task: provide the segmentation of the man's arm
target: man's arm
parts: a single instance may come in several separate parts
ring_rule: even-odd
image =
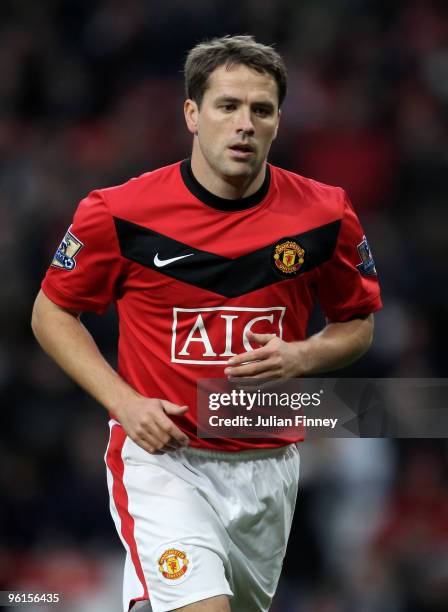
[[[163,452],[188,444],[188,438],[172,421],[167,415],[181,415],[188,409],[185,405],[181,407],[161,399],[145,398],[125,382],[105,360],[92,337],[80,320],[80,314],[60,307],[47,298],[40,290],[34,305],[32,319],[32,329],[38,341],[42,347],[66,373],[118,419],[126,432],[136,443],[150,453]]]
[[[371,344],[373,337],[374,320],[372,313],[366,317],[353,319],[347,322],[337,322],[329,323],[318,333],[303,341],[291,342],[286,342],[271,334],[257,334],[250,332],[248,336],[249,341],[259,343],[261,347],[252,351],[241,354],[229,359],[228,366],[225,370],[226,375],[230,377],[267,378],[279,378],[304,377],[313,374],[326,372],[344,367],[355,361],[365,353]]]

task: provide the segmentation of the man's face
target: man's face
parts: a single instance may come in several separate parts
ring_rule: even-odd
[[[257,177],[267,157],[271,144],[277,133],[279,120],[278,91],[275,79],[267,73],[259,73],[243,65],[236,65],[228,69],[224,66],[217,67],[211,74],[199,109],[193,101],[186,102],[186,113],[188,128],[197,135],[200,154],[212,170],[220,177],[249,179]]]

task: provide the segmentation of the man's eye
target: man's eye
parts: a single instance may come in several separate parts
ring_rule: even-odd
[[[227,112],[231,112],[231,111],[235,110],[235,105],[233,104],[224,104],[220,106],[221,109]]]
[[[263,117],[267,117],[269,114],[269,113],[268,109],[259,107],[260,108],[255,108],[254,111],[257,116]]]

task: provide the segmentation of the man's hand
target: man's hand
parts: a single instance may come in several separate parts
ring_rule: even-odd
[[[261,347],[230,358],[224,372],[231,379],[284,379],[294,377],[301,377],[335,370],[346,366],[356,360],[366,352],[372,342],[374,323],[373,314],[366,316],[360,316],[344,322],[330,322],[319,332],[304,340],[287,342],[272,334],[257,334],[250,331],[247,336],[250,343],[259,343]]]
[[[305,356],[305,350],[302,354],[300,345],[305,343],[299,342],[289,343],[282,340],[274,334],[260,334],[248,332],[248,340],[259,344],[260,348],[238,355],[229,359],[228,364],[224,371],[229,378],[280,379],[302,375],[301,365]]]
[[[150,454],[160,454],[178,449],[188,445],[188,438],[173,422],[168,415],[182,415],[188,410],[188,406],[179,406],[168,401],[137,396],[124,402],[120,408],[116,409],[114,413],[127,434],[133,441]]]

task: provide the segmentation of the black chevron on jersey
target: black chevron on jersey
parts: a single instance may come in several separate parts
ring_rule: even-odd
[[[196,248],[150,229],[114,216],[115,226],[122,256],[170,277],[229,298],[237,297],[285,280],[272,267],[272,246],[285,237],[279,236],[277,241],[234,259],[221,256]],[[341,220],[337,220],[302,233],[286,237],[295,241],[305,250],[305,260],[299,271],[299,275],[312,270],[331,258],[336,246]],[[163,262],[178,259],[166,265],[156,265],[156,254]]]

